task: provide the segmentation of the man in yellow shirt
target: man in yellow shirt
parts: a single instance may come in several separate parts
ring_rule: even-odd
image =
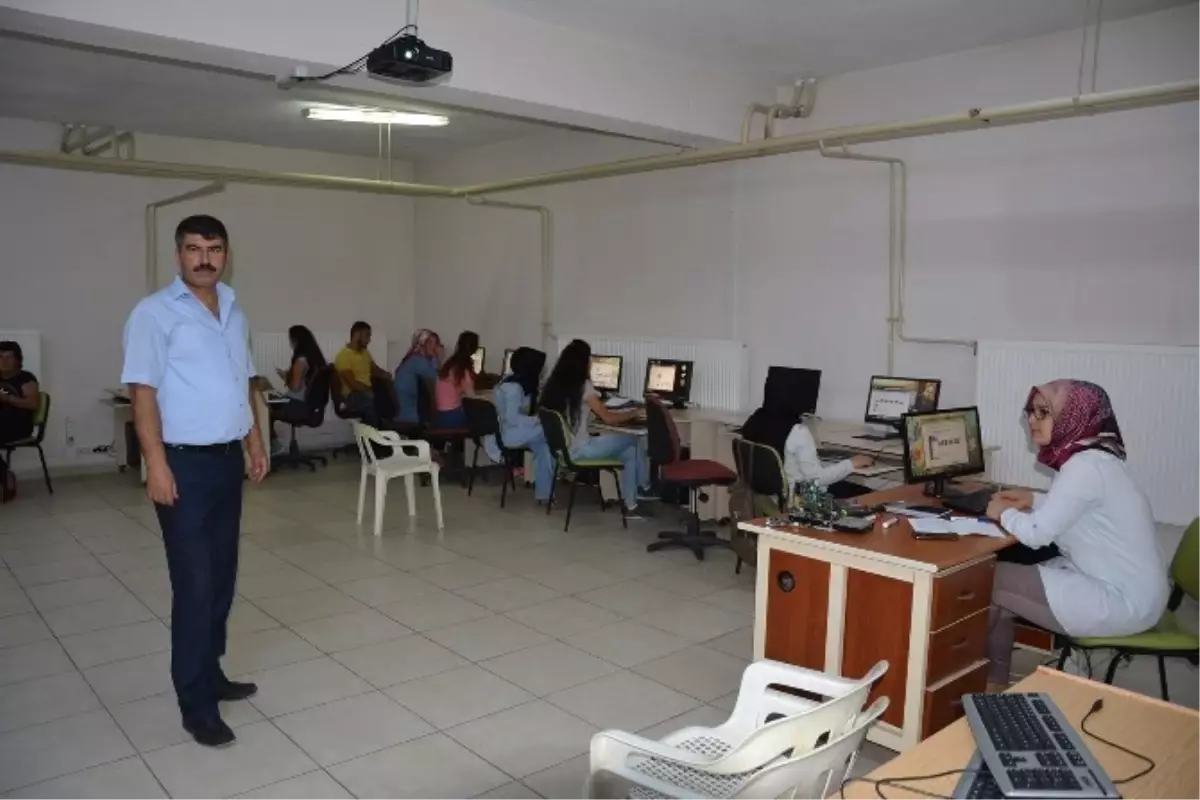
[[[372,380],[380,380],[390,387],[390,377],[387,372],[376,365],[368,349],[371,340],[372,330],[366,322],[358,321],[353,324],[349,343],[335,356],[334,367],[341,384],[344,398],[343,409],[347,415],[360,417],[370,424],[379,425],[381,414],[378,409]]]

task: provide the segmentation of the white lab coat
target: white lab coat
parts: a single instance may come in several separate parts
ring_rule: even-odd
[[[785,474],[790,486],[803,481],[814,480],[821,486],[826,486],[846,478],[853,472],[853,464],[847,459],[825,467],[819,458],[815,440],[808,427],[802,424],[795,424],[790,432],[785,444],[784,463]]]
[[[1000,518],[1005,529],[1031,548],[1055,543],[1063,555],[1039,566],[1050,609],[1067,634],[1074,636],[1120,636],[1141,632],[1155,625],[1164,611],[1169,593],[1166,569],[1157,545],[1154,520],[1147,498],[1131,479],[1125,463],[1106,451],[1090,450],[1075,454],[1063,465],[1046,494],[1035,494],[1034,508],[1028,513],[1009,508]]]

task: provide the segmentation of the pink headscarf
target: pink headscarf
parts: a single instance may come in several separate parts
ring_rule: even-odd
[[[1086,450],[1099,449],[1110,453],[1123,461],[1126,457],[1125,445],[1109,397],[1103,388],[1093,383],[1068,379],[1059,379],[1031,389],[1026,405],[1027,409],[1031,408],[1036,395],[1040,395],[1050,405],[1054,419],[1050,443],[1039,449],[1037,461],[1057,471],[1076,453]]]

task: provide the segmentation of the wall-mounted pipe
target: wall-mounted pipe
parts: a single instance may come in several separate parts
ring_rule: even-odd
[[[714,164],[817,149],[820,141],[844,143],[850,145],[906,139],[950,132],[976,130],[1193,101],[1200,97],[1200,81],[1190,80],[1180,82],[993,108],[974,108],[958,113],[928,117],[908,122],[856,125],[678,154],[654,156],[456,188],[455,193],[466,194],[495,193],[710,164]]]
[[[826,158],[888,164],[889,173],[889,198],[888,313],[887,372],[894,375],[895,361],[895,342],[971,347],[973,351],[977,348],[977,341],[934,338],[911,337],[905,334],[905,279],[907,267],[907,224],[908,216],[907,163],[901,158],[853,153],[844,145],[838,150],[828,149],[823,141],[817,144],[821,153]]]
[[[543,350],[551,353],[555,335],[553,314],[554,304],[553,233],[553,214],[547,206],[495,200],[488,198],[469,195],[465,197],[469,204],[535,212],[540,215],[541,243],[541,324]]]
[[[147,204],[144,217],[145,249],[145,277],[147,294],[152,293],[158,290],[157,249],[157,210],[163,207],[216,194],[225,191],[226,183],[217,181],[195,189]]]

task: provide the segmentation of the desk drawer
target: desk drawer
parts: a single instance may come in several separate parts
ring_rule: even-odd
[[[989,662],[984,661],[973,669],[935,689],[926,689],[923,712],[921,738],[925,739],[964,716],[962,697],[964,693],[983,692],[986,688],[987,671]]]
[[[986,609],[930,635],[926,679],[927,685],[933,685],[986,656],[989,614]]]
[[[985,561],[938,578],[933,581],[931,620],[930,631],[938,631],[989,606],[994,576],[995,558],[990,558]]]

